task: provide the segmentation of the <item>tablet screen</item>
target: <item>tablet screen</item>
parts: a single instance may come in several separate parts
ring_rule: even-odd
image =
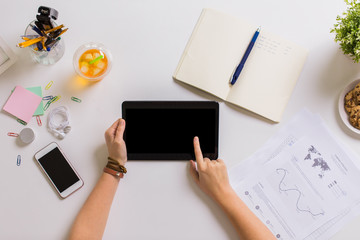
[[[126,127],[124,137],[126,143],[129,160],[185,160],[194,159],[193,138],[199,136],[202,151],[205,156],[215,160],[218,156],[218,102],[153,102],[125,101],[122,106],[122,111],[123,117],[126,121]]]

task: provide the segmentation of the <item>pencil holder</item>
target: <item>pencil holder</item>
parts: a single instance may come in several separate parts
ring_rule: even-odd
[[[55,42],[53,42],[47,46],[45,46],[40,42],[39,42],[28,47],[31,57],[35,62],[45,65],[51,65],[55,63],[61,59],[64,54],[65,50],[65,46],[64,42],[63,37],[58,37],[58,38],[53,41]],[[35,25],[35,21],[32,21],[27,27],[25,31],[25,37],[32,38],[41,37],[40,33],[36,31]],[[56,26],[56,24],[52,21],[53,25]]]

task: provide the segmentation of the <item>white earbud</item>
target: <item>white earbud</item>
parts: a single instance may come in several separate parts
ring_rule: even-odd
[[[71,126],[66,126],[64,129],[64,133],[69,133],[71,129]]]
[[[65,138],[65,133],[61,132],[58,134],[58,138],[62,140],[63,139]]]
[[[71,126],[69,126],[69,113],[67,108],[63,106],[56,108],[51,111],[48,116],[48,127],[49,131],[53,133],[55,137],[56,137],[60,139],[64,139],[67,133],[69,133],[71,129]],[[60,115],[63,117],[64,121],[58,124],[55,124],[54,121],[54,116],[56,115]]]

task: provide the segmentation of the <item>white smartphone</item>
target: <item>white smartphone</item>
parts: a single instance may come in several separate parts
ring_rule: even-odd
[[[79,189],[84,185],[83,181],[78,174],[74,168],[68,160],[63,152],[57,143],[53,142],[48,145],[39,151],[35,154],[35,158],[43,172],[46,174],[53,186],[62,199],[67,197]]]

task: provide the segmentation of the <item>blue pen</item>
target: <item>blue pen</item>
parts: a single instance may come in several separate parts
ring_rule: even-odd
[[[29,25],[32,27],[32,31],[33,30],[38,34],[41,36],[43,36],[42,32],[40,31],[42,30],[40,30],[35,26],[31,24]]]
[[[242,70],[249,55],[255,43],[260,32],[260,26],[254,34],[253,37],[248,46],[242,58],[233,75],[230,82],[231,85],[234,85],[238,78]]]

